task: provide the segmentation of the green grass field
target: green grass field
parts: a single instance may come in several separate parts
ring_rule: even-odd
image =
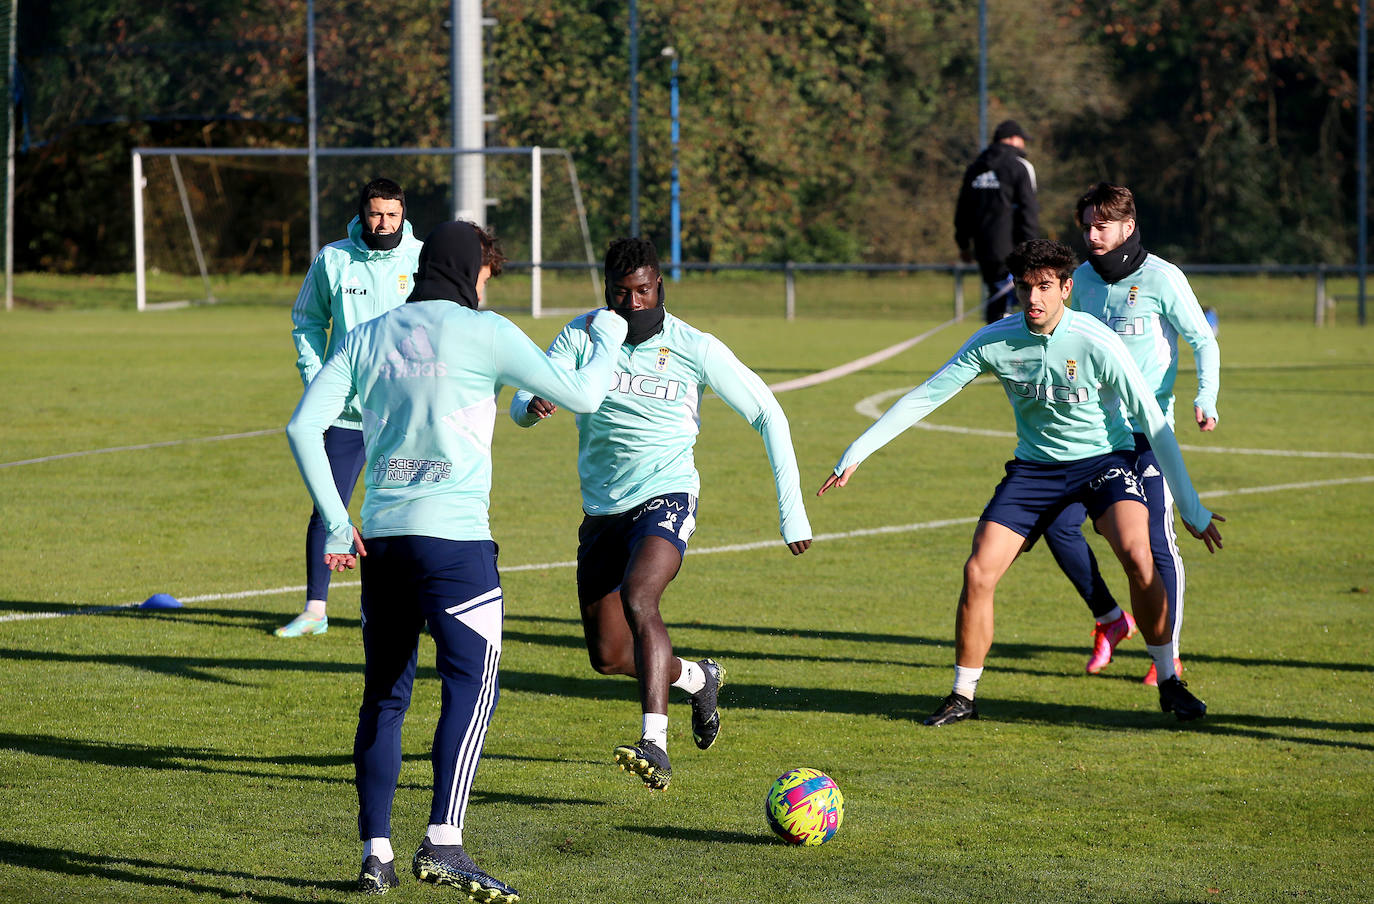
[[[563,416],[530,434],[498,419],[492,516],[508,595],[502,694],[468,814],[468,850],[532,904],[591,902],[1348,902],[1374,899],[1374,634],[1369,589],[1374,583],[1374,345],[1349,322],[1319,331],[1292,317],[1227,316],[1223,307],[1222,425],[1215,434],[1182,433],[1186,460],[1209,504],[1228,518],[1220,555],[1187,540],[1189,603],[1183,651],[1188,680],[1211,709],[1204,722],[1181,726],[1159,712],[1140,639],[1128,640],[1102,677],[1084,676],[1091,619],[1040,547],[1014,566],[999,592],[997,637],[979,693],[983,719],[933,731],[918,723],[950,688],[954,603],[972,529],[1014,441],[958,429],[1010,431],[1011,417],[996,385],[973,385],[929,419],[944,430],[911,430],[865,464],[849,487],[816,501],[812,494],[847,443],[870,421],[855,405],[914,385],[947,357],[973,327],[952,325],[901,355],[847,378],[784,394],[818,542],[796,560],[781,545],[766,458],[757,435],[717,399],[705,401],[697,461],[704,480],[698,533],[663,608],[678,653],[714,656],[729,669],[720,742],[706,754],[692,746],[686,706],[672,709],[673,787],[652,795],[610,764],[612,746],[635,738],[640,722],[632,682],[594,675],[584,653],[571,580],[578,512],[573,425]],[[140,315],[96,302],[78,311],[19,310],[0,318],[0,365],[6,404],[0,456],[0,901],[349,902],[358,864],[351,744],[361,683],[356,577],[336,582],[327,636],[285,642],[270,632],[300,608],[306,497],[280,430],[300,394],[283,304],[226,305]],[[722,338],[771,383],[835,366],[939,325],[948,310],[837,318],[720,315],[750,302],[723,292],[674,309]],[[830,845],[802,850],[773,840],[761,811],[775,776],[803,764],[830,772],[846,795],[845,824]],[[428,816],[429,743],[439,705],[431,648],[423,650],[394,821],[398,866],[407,865]],[[182,598],[183,610],[76,612],[137,602],[158,591]],[[454,892],[417,884],[406,871],[394,902],[452,900]],[[538,343],[552,337],[561,320],[520,321]]]

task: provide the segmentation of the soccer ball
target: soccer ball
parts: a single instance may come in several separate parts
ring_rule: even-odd
[[[820,845],[830,840],[838,830],[843,819],[843,796],[836,784],[828,775],[812,768],[797,768],[784,773],[772,785],[765,800],[765,813],[770,826],[777,835],[790,844],[799,845]]]

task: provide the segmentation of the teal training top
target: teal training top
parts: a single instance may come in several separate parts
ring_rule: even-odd
[[[1132,432],[1122,413],[1123,406],[1145,429],[1184,520],[1203,531],[1211,520],[1211,512],[1203,507],[1188,477],[1175,436],[1144,379],[1121,340],[1096,318],[1067,308],[1052,334],[1031,333],[1023,316],[1009,317],[978,330],[934,375],[899,399],[884,415],[850,445],[833,470],[836,475],[859,463],[953,396],[983,372],[997,376],[1013,408],[1018,442],[1013,455],[1018,459],[1041,462],[1070,462],[1135,447]]]
[[[1193,348],[1197,375],[1197,393],[1193,403],[1209,417],[1218,418],[1216,407],[1219,388],[1219,345],[1185,276],[1176,266],[1150,253],[1141,268],[1115,283],[1105,283],[1088,262],[1077,267],[1070,302],[1073,307],[1106,323],[1123,341],[1150,386],[1154,388],[1156,399],[1172,426],[1174,422],[1174,387],[1178,366],[1178,336],[1182,336]],[[1136,432],[1145,432],[1134,418],[1130,418]]]
[[[308,385],[327,359],[354,327],[406,302],[414,285],[414,275],[423,243],[414,237],[410,222],[402,221],[403,238],[396,248],[385,251],[373,250],[362,240],[362,222],[356,215],[349,223],[347,238],[328,244],[319,251],[312,263],[291,312],[294,327],[292,333],[298,356],[297,366],[304,384]],[[362,427],[358,408],[350,401],[333,425],[355,429]]]
[[[699,407],[703,388],[711,389],[761,434],[772,470],[778,499],[781,535],[787,544],[813,537],[802,500],[797,466],[786,415],[765,383],[737,359],[722,342],[666,312],[662,331],[638,345],[620,347],[606,400],[593,413],[576,415],[579,438],[578,468],[584,512],[594,516],[624,512],[651,498],[670,493],[698,494],[701,484],[692,453],[700,425]],[[584,313],[567,324],[548,348],[548,356],[565,369],[581,365],[589,355]],[[540,419],[526,410],[532,393],[521,391],[513,398],[509,412],[517,424],[530,427]]]
[[[625,335],[625,320],[614,316],[597,317],[591,326],[590,355],[576,372],[556,365],[512,323],[494,312],[475,311],[448,300],[409,303],[353,329],[306,389],[286,429],[290,445],[313,500],[329,531],[326,553],[349,553],[353,542],[348,513],[335,487],[324,448],[323,433],[355,393],[361,410],[366,454],[362,536],[420,535],[455,540],[491,540],[488,518],[492,443],[497,393],[502,385],[533,387],[545,397],[574,411],[593,411],[602,402],[611,379],[614,355]]]

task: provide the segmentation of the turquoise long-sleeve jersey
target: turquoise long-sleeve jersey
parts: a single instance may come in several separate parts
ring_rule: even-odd
[[[292,338],[297,350],[297,366],[304,384],[308,385],[329,357],[354,327],[406,302],[414,286],[414,276],[423,242],[414,237],[410,221],[402,221],[403,238],[396,248],[386,251],[370,249],[363,240],[361,219],[356,216],[349,223],[347,238],[328,244],[319,251],[312,263],[291,312],[293,324]],[[348,403],[335,422],[336,426],[361,429],[361,416],[355,404]]]
[[[1074,309],[1090,314],[1108,325],[1121,339],[1147,381],[1171,426],[1174,422],[1174,388],[1178,366],[1178,339],[1181,335],[1193,349],[1197,376],[1197,392],[1193,403],[1208,417],[1217,418],[1220,347],[1185,276],[1176,266],[1151,253],[1139,269],[1115,283],[1105,283],[1088,262],[1077,267],[1070,302]],[[1136,432],[1145,432],[1131,417]]]
[[[884,415],[850,445],[833,470],[836,475],[859,463],[952,397],[983,372],[997,376],[1013,408],[1018,442],[1013,456],[1021,460],[1045,462],[1075,461],[1135,447],[1131,429],[1122,413],[1123,408],[1144,427],[1183,518],[1197,530],[1205,530],[1212,518],[1192,486],[1174,435],[1147,382],[1121,340],[1099,319],[1067,308],[1052,334],[1031,333],[1023,316],[1009,317],[978,330],[935,374],[894,403]]]
[[[362,536],[420,535],[455,540],[491,540],[488,515],[492,468],[491,449],[497,393],[502,385],[525,386],[578,413],[595,410],[605,396],[616,352],[625,335],[625,321],[615,316],[597,317],[590,326],[589,353],[577,371],[556,365],[512,323],[494,312],[476,311],[447,300],[412,302],[354,328],[307,387],[286,429],[289,443],[313,500],[329,531],[326,553],[348,553],[354,544],[348,513],[333,482],[322,435],[353,396],[361,409],[366,456]]]
[[[797,466],[786,415],[768,387],[715,336],[699,331],[666,311],[662,332],[638,345],[619,348],[607,398],[594,412],[576,415],[579,438],[578,470],[584,511],[594,516],[624,512],[653,497],[670,493],[699,493],[700,481],[692,453],[700,425],[699,406],[703,387],[713,391],[761,434],[773,473],[779,508],[779,525],[784,542],[791,543],[813,537],[801,496]],[[590,353],[584,314],[569,322],[550,345],[547,356],[564,368],[580,367]],[[531,393],[521,390],[512,401],[509,414],[520,426],[532,426],[540,419],[527,411]]]

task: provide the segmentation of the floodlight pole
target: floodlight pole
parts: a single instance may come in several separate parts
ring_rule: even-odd
[[[979,0],[978,11],[978,42],[979,46],[978,69],[978,140],[980,149],[988,144],[987,109],[987,0]]]
[[[671,246],[671,277],[674,282],[681,282],[681,231],[679,153],[679,80],[678,75],[679,55],[673,46],[664,47],[661,54],[670,59],[671,171],[670,240]]]
[[[637,0],[629,0],[629,112],[630,202],[630,236],[640,235],[639,193],[638,108],[638,72],[639,68],[638,45],[638,19]]]
[[[310,255],[312,256],[320,249],[318,205],[317,108],[316,100],[314,0],[307,0],[307,84],[308,106],[308,162],[310,205]]]

